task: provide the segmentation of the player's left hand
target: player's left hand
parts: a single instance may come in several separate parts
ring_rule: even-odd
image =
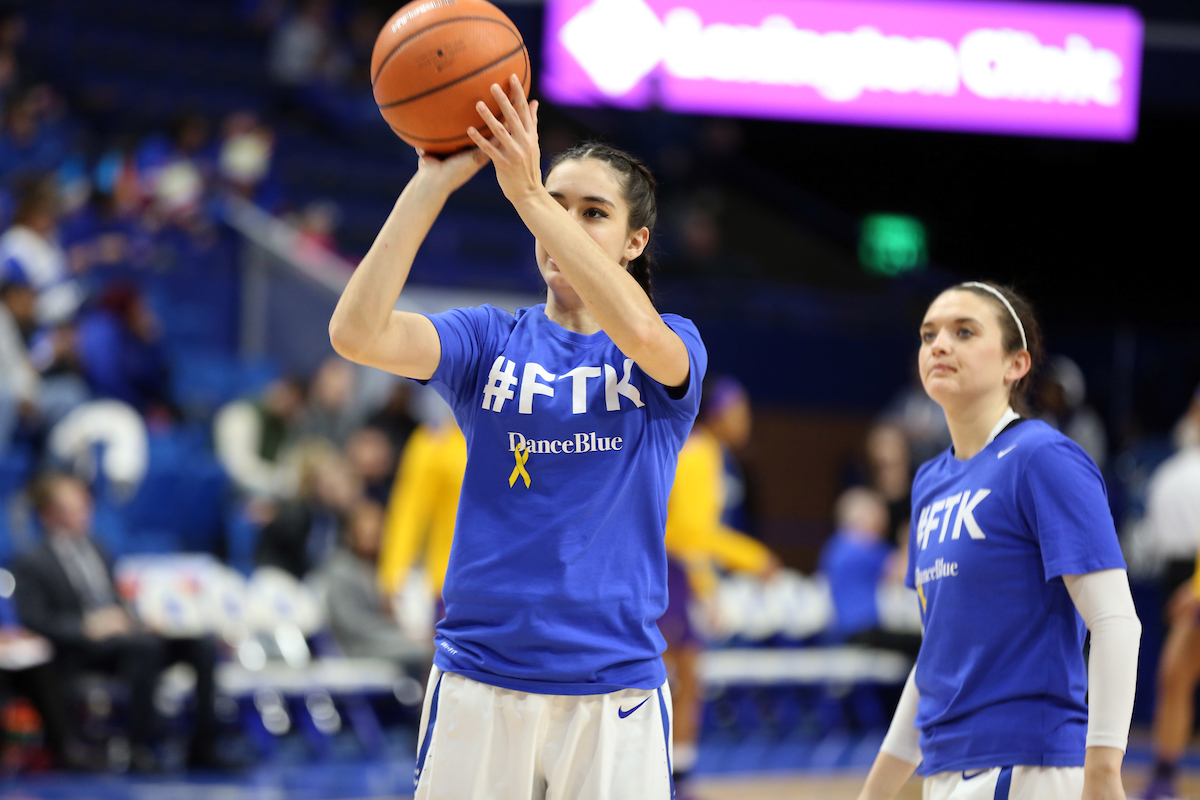
[[[544,192],[541,175],[541,167],[537,128],[538,101],[527,102],[521,82],[515,74],[510,77],[508,95],[499,84],[492,84],[491,92],[500,107],[504,122],[498,120],[482,100],[475,107],[493,135],[491,139],[486,138],[473,126],[466,131],[474,143],[494,163],[498,181],[506,197],[515,204],[526,198],[537,196]]]

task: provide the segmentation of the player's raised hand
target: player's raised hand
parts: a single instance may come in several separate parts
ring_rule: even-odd
[[[515,204],[524,198],[540,195],[544,191],[541,175],[540,151],[537,129],[537,101],[527,102],[521,81],[514,74],[510,77],[508,94],[497,84],[492,85],[491,92],[500,106],[503,122],[497,118],[481,100],[476,109],[492,133],[492,139],[487,139],[474,127],[468,128],[468,134],[478,147],[495,165],[498,181],[507,198]]]
[[[442,159],[428,154],[418,148],[418,175],[433,188],[448,195],[462,186],[488,162],[488,157],[476,148],[471,148]]]

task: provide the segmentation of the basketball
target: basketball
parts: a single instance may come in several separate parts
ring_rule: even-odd
[[[484,100],[495,115],[502,116],[489,88],[494,82],[508,90],[510,75],[517,74],[528,96],[531,76],[530,60],[522,37],[508,17],[486,0],[415,0],[399,9],[384,26],[374,44],[371,67],[373,96],[386,122],[401,139],[413,146],[434,154],[448,154],[473,145],[465,130],[473,125],[487,137],[491,134],[474,107],[479,100]]]

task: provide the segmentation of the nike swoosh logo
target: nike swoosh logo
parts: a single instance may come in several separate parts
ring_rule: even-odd
[[[642,702],[635,706],[631,709],[627,711],[619,708],[618,713],[620,718],[623,719],[627,717],[633,713],[651,698],[647,697]]]
[[[997,455],[998,459],[1003,457],[1014,449],[1015,449],[1016,445],[1014,445],[1001,451]]]
[[[962,775],[964,781],[968,781],[978,777],[985,774],[991,770],[984,769],[977,771],[973,774],[969,775],[965,770]]]

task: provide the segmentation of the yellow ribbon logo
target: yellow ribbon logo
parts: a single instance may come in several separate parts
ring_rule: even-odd
[[[923,585],[917,585],[917,593],[921,604],[922,612],[926,611],[927,602],[923,589]]]
[[[526,444],[523,442],[514,449],[515,461],[515,466],[509,478],[509,482],[510,488],[514,486],[519,476],[523,479],[526,488],[529,488],[531,484],[531,478],[525,467],[525,465],[529,459],[530,454]]]

